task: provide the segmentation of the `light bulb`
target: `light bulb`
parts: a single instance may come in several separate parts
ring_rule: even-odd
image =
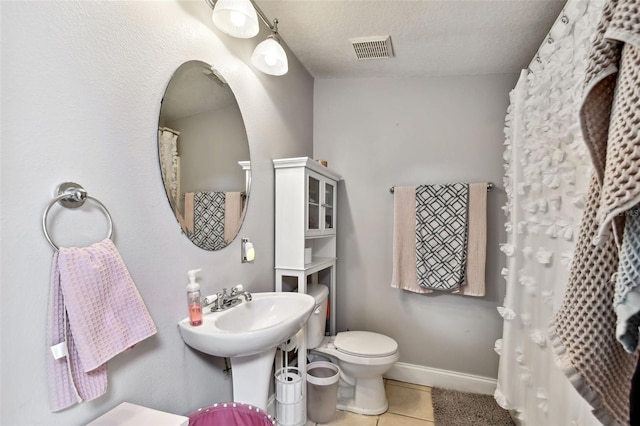
[[[259,30],[258,16],[250,0],[217,0],[214,7],[212,18],[214,23],[218,29],[225,33],[238,38],[250,38],[258,34]]]
[[[277,75],[277,76],[286,74],[288,70],[288,62],[286,54],[279,42],[279,39],[274,35],[270,35],[263,41],[256,46],[251,59],[252,64],[259,70],[270,75]]]
[[[243,27],[246,23],[247,19],[246,15],[243,14],[236,11],[230,11],[229,16],[230,20],[234,26],[239,27]]]
[[[270,53],[266,55],[265,54],[264,61],[267,65],[271,67],[275,65],[277,62],[277,57],[273,54]]]
[[[243,238],[241,245],[241,263],[254,262],[256,254],[255,249],[253,245],[248,238]]]
[[[246,258],[248,262],[253,262],[255,259],[255,250],[252,244],[248,242],[247,247],[248,245],[247,249]]]

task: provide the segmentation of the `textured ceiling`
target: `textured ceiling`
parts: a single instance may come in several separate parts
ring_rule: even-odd
[[[270,20],[278,18],[280,36],[315,79],[329,78],[406,77],[433,75],[458,75],[504,73],[516,73],[529,64],[567,0],[397,0],[255,0]],[[391,35],[395,57],[379,60],[357,60],[349,39],[362,37]]]

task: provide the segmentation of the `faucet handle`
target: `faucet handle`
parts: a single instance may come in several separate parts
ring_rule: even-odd
[[[202,299],[202,302],[204,306],[206,306],[214,303],[218,298],[217,294],[212,294],[214,295],[209,295]]]
[[[232,291],[231,294],[234,295],[239,293],[243,291],[243,285],[241,284],[235,285],[237,286],[232,287]]]

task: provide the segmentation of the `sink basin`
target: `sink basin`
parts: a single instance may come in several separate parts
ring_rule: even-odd
[[[266,410],[272,368],[276,347],[287,340],[301,330],[311,315],[316,301],[312,296],[303,293],[287,292],[252,293],[252,301],[246,302],[221,312],[203,312],[203,323],[199,326],[191,326],[188,317],[178,323],[181,336],[187,345],[197,350],[215,356],[231,358],[233,388],[233,401],[246,403]],[[306,349],[306,344],[303,339],[301,351]]]
[[[284,342],[299,331],[307,321],[314,307],[315,299],[307,294],[288,292],[266,292],[252,294],[253,301],[248,302],[244,301],[239,305],[225,311],[203,313],[203,323],[199,326],[191,326],[188,317],[179,322],[180,333],[185,343],[195,349],[208,354],[221,357],[245,356],[255,354],[276,346]]]

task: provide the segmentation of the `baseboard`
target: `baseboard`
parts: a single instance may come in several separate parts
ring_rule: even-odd
[[[417,365],[397,362],[393,368],[383,376],[386,378],[424,386],[437,387],[465,392],[493,395],[498,383],[496,379],[452,371],[433,368]]]

